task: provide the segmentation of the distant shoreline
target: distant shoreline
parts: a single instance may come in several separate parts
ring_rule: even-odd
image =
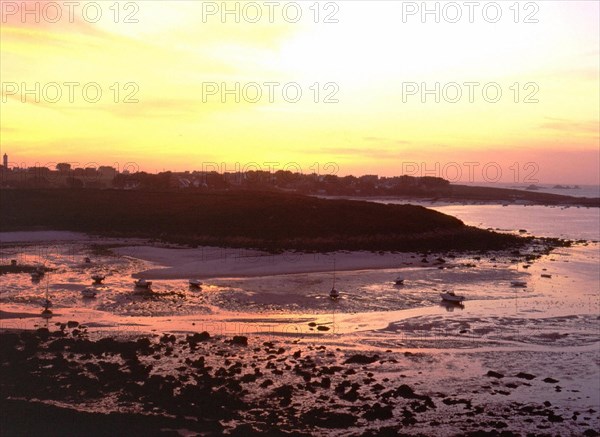
[[[437,206],[462,204],[469,205],[525,205],[531,206],[535,205],[546,206],[600,207],[600,198],[579,197],[535,191],[477,186],[457,185],[450,185],[451,193],[434,193],[419,195],[377,195],[371,196],[349,195],[316,195],[315,197],[326,199],[343,199],[365,201],[404,200],[408,203],[413,202],[424,206],[433,205]]]

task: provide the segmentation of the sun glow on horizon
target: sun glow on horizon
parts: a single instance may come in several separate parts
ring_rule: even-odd
[[[511,181],[510,165],[537,162],[540,182],[600,183],[599,177],[599,6],[597,2],[538,2],[537,23],[515,23],[506,3],[503,20],[492,24],[475,15],[475,23],[421,22],[418,15],[402,22],[404,2],[318,2],[319,22],[314,23],[314,4],[302,3],[303,18],[292,24],[276,13],[273,21],[222,23],[219,15],[206,15],[207,2],[119,2],[119,20],[116,24],[108,3],[103,5],[103,18],[94,24],[84,20],[37,23],[6,14],[6,1],[2,1],[1,44],[2,107],[0,117],[0,147],[18,162],[30,164],[61,161],[114,163],[136,162],[143,170],[200,170],[203,163],[268,163],[298,163],[305,172],[314,164],[337,163],[340,173],[399,175],[406,161],[444,166],[452,162],[498,162],[505,171],[503,181]],[[82,87],[89,82],[98,85],[103,95],[96,103],[82,97]],[[440,100],[406,86],[410,83],[430,89],[438,84]],[[40,89],[38,102],[30,94],[23,104],[21,84],[33,89],[38,82]],[[493,104],[494,86],[485,97],[481,91],[488,83],[500,88],[503,96]],[[207,84],[222,86],[237,93],[207,94]],[[78,82],[73,101],[69,101],[67,82]],[[60,83],[61,99],[51,102],[55,92],[48,84]],[[520,22],[527,16],[526,2],[520,2]],[[478,83],[471,103],[468,84]],[[122,22],[131,13],[138,23]],[[463,98],[451,103],[458,88]],[[338,23],[322,22],[331,15]],[[251,103],[258,89],[262,98]],[[299,86],[301,99],[293,101]]]

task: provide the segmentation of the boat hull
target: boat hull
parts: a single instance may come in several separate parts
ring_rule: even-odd
[[[446,293],[441,293],[440,295],[442,299],[443,300],[448,302],[459,303],[465,300],[464,296],[460,296]]]

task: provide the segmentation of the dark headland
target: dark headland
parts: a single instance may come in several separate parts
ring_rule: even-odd
[[[257,248],[275,251],[280,250],[389,250],[394,251],[451,250],[499,250],[524,244],[526,239],[511,235],[497,233],[468,226],[456,218],[420,206],[408,205],[387,205],[361,201],[322,199],[302,195],[277,192],[233,191],[206,193],[177,190],[155,191],[48,189],[10,189],[0,191],[1,210],[0,225],[2,231],[40,230],[44,229],[76,231],[115,237],[141,237],[192,245]]]

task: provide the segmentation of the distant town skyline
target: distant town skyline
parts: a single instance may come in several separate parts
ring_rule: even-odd
[[[244,1],[237,3],[241,16],[208,11],[205,2],[136,2],[135,21],[126,19],[133,11],[111,9],[100,3],[102,18],[94,21],[77,9],[71,21],[66,10],[56,22],[42,15],[38,20],[17,10],[2,15],[1,37],[2,115],[0,122],[0,148],[16,162],[31,165],[63,161],[67,157],[74,162],[134,163],[147,172],[198,168],[204,163],[298,163],[303,169],[332,162],[339,166],[339,175],[358,174],[398,175],[406,163],[424,164],[425,172],[444,177],[443,169],[468,172],[470,163],[480,164],[474,181],[486,181],[480,170],[487,164],[496,163],[502,172],[499,182],[526,182],[533,171],[539,183],[600,184],[599,129],[600,68],[599,3],[586,1],[558,2],[500,2],[498,19],[482,9],[460,11],[462,19],[454,23],[446,2],[431,2],[438,12],[409,12],[406,5],[421,2],[330,2],[317,4],[320,10],[300,1],[301,15],[297,22],[281,12],[253,23]],[[39,1],[41,12],[52,2]]]

